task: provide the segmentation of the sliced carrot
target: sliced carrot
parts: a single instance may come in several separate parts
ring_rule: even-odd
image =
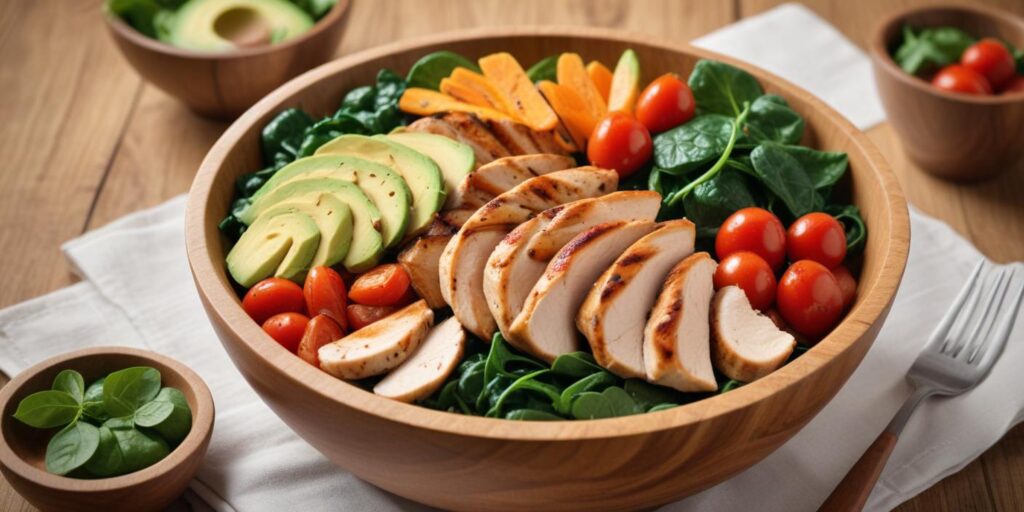
[[[638,57],[632,49],[627,49],[622,54],[616,66],[611,84],[608,103],[609,111],[622,111],[630,113],[634,111],[636,101],[639,94],[640,73]]]
[[[564,53],[559,56],[557,64],[557,72],[558,84],[572,89],[583,101],[591,116],[598,120],[607,113],[607,104],[587,72],[580,56],[575,53]]]
[[[585,103],[580,97],[575,90],[568,86],[548,81],[540,81],[538,87],[557,114],[568,131],[575,145],[582,149],[597,123],[597,119],[591,115]]]
[[[449,78],[451,81],[473,90],[487,99],[490,108],[506,114],[515,119],[519,119],[514,109],[491,81],[481,74],[465,68],[456,68]]]
[[[479,64],[484,74],[495,86],[519,118],[532,129],[540,131],[553,129],[558,123],[558,117],[534,86],[519,63],[508,53],[502,52],[485,56],[479,60]]]
[[[440,82],[439,92],[446,94],[459,101],[481,107],[493,108],[492,104],[485,95],[476,90],[465,85],[454,81],[450,78],[443,78]]]
[[[586,70],[588,74],[604,100],[608,102],[613,76],[611,70],[598,61],[592,61],[586,65]]]
[[[399,107],[403,112],[424,116],[453,111],[474,114],[483,119],[496,121],[513,120],[508,115],[493,109],[461,102],[445,94],[428,89],[420,88],[407,88],[399,100]]]

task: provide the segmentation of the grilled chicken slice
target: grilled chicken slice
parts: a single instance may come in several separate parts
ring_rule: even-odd
[[[469,114],[453,112],[438,116],[424,117],[412,123],[405,129],[409,131],[430,133],[444,136],[466,144],[473,150],[477,167],[510,154],[478,119]]]
[[[464,352],[466,340],[465,332],[455,317],[451,317],[432,328],[417,350],[400,366],[375,385],[373,389],[376,394],[404,402],[413,402],[430,396],[442,385],[459,363]]]
[[[412,287],[419,296],[424,299],[430,308],[435,309],[446,307],[447,305],[441,293],[439,281],[438,263],[443,252],[452,235],[425,235],[414,240],[398,255],[397,260],[409,276]]]
[[[455,191],[456,200],[455,204],[465,207],[479,207],[491,199],[528,179],[560,170],[568,169],[575,166],[575,161],[570,157],[552,154],[528,154],[501,158],[482,166],[465,177]]]
[[[483,291],[483,272],[488,257],[504,236],[516,226],[528,220],[539,212],[560,204],[584,198],[598,196],[614,190],[617,185],[617,174],[613,171],[586,167],[559,171],[529,179],[485,204],[470,217],[448,243],[439,262],[441,293],[465,329],[488,341],[496,329],[496,324],[487,306]]]
[[[483,284],[488,306],[501,332],[508,338],[510,325],[522,309],[530,290],[543,274],[549,260],[571,239],[580,233],[599,224],[616,221],[654,220],[660,207],[661,197],[658,193],[647,191],[621,191],[594,198],[584,199],[546,210],[533,219],[519,226],[505,237],[491,255],[485,268]]]
[[[514,346],[550,363],[559,355],[578,350],[578,335],[574,321],[578,310],[596,278],[629,246],[655,228],[655,223],[650,221],[620,222],[598,225],[573,237],[551,260],[541,278],[532,289],[521,312],[512,323],[509,340]]]
[[[387,317],[360,329],[339,340],[323,346],[318,351],[321,369],[334,376],[348,380],[357,380],[382,374],[400,365],[419,345],[426,335],[433,322],[433,312],[422,299]]]
[[[457,208],[440,212],[438,214],[438,218],[443,222],[457,229],[464,225],[467,220],[475,213],[476,209],[475,207],[473,208]]]
[[[716,292],[711,307],[711,352],[714,365],[725,376],[743,382],[751,382],[765,376],[780,367],[790,356],[796,345],[796,340],[792,335],[779,329],[769,317],[763,315],[751,306],[745,292],[737,286],[727,286]]]
[[[532,130],[525,125],[513,121],[505,120],[500,121],[487,121],[485,122],[493,135],[508,149],[511,154],[516,155],[539,153],[542,152],[539,146],[535,143],[531,134]]]
[[[643,354],[644,329],[649,313],[671,268],[694,251],[695,228],[692,222],[684,219],[665,222],[625,250],[594,284],[576,317],[576,324],[587,339],[599,364],[623,378],[645,378]]]
[[[554,130],[541,132],[533,131],[530,132],[534,142],[540,149],[541,153],[564,155],[568,155],[578,150],[571,141],[567,134],[563,135],[564,128],[560,126]]]
[[[717,265],[706,252],[690,255],[674,267],[666,279],[644,330],[643,351],[645,372],[649,381],[687,392],[716,390],[717,386],[711,364],[709,340],[709,311],[713,292],[713,275]]]

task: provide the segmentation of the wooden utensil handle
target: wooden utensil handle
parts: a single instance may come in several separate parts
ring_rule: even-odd
[[[862,510],[889,457],[892,452],[897,439],[896,435],[888,431],[883,431],[850,470],[820,508],[818,512],[839,512],[858,511]]]

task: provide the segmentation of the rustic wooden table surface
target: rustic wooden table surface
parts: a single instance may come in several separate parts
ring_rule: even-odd
[[[142,82],[120,55],[104,29],[98,0],[0,0],[0,231],[0,247],[6,248],[4,284],[0,288],[0,308],[68,285],[76,280],[60,251],[60,243],[132,211],[152,206],[186,191],[203,156],[227,124],[200,119],[164,93]],[[487,1],[419,0],[384,1],[355,0],[338,54],[347,54],[394,40],[459,28],[490,25],[563,24],[610,27],[657,36],[680,43],[772,7],[782,0],[637,0],[571,1],[551,0]],[[955,185],[932,178],[908,162],[892,129],[883,123],[868,133],[889,160],[912,204],[929,214],[945,220],[997,262],[1024,259],[1024,165],[1010,170],[995,180],[971,186]],[[909,511],[1024,511],[1024,427],[1018,427],[973,463],[900,508]],[[864,48],[875,21],[889,10],[930,0],[811,0],[807,5]],[[4,482],[0,482],[0,510],[34,510]],[[1023,0],[984,1],[1024,15]]]

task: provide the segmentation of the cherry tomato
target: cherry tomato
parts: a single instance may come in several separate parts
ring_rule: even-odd
[[[347,317],[345,309],[347,305],[346,287],[342,277],[339,273],[328,267],[321,266],[311,269],[307,275],[303,289],[308,313],[312,316],[323,314],[329,317],[339,325],[342,330],[347,329]]]
[[[397,304],[405,295],[410,285],[410,278],[404,269],[399,264],[382,264],[359,276],[353,284],[349,293],[349,298],[357,303],[370,306],[391,306]]]
[[[985,78],[994,90],[1001,90],[1014,77],[1016,64],[1013,56],[1004,44],[994,38],[987,38],[979,41],[967,48],[961,56],[960,62],[963,66],[976,72]]]
[[[306,304],[301,287],[289,280],[278,278],[269,278],[259,282],[249,289],[243,298],[242,303],[243,308],[255,322],[262,325],[269,318],[277,314],[287,312],[304,313]]]
[[[286,349],[294,353],[297,349],[302,338],[306,327],[309,321],[308,317],[300,313],[288,312],[275,315],[266,320],[262,325],[263,330]]]
[[[687,84],[676,75],[670,73],[662,76],[652,82],[641,92],[636,105],[636,118],[652,133],[662,132],[686,122],[693,117],[696,104],[691,90]]]
[[[841,290],[843,299],[843,305],[844,309],[852,305],[856,297],[857,291],[857,282],[848,269],[841,265],[832,269],[831,271],[837,280]]]
[[[840,265],[846,257],[846,240],[844,228],[840,222],[830,215],[820,212],[812,212],[801,217],[791,224],[787,232],[786,245],[789,258],[793,262],[806,259],[815,261],[831,269]]]
[[[1017,75],[1010,81],[1002,91],[1002,94],[1020,93],[1024,91],[1024,75]]]
[[[932,79],[932,84],[937,88],[952,92],[980,95],[988,95],[992,94],[992,87],[982,75],[971,69],[961,65],[954,64],[947,66],[939,71]]]
[[[776,290],[776,280],[772,269],[764,259],[753,252],[741,251],[729,255],[720,262],[714,275],[714,285],[716,289],[732,285],[737,285],[742,289],[753,307],[763,311],[768,309],[775,300]]]
[[[388,306],[369,306],[358,304],[349,304],[347,308],[348,323],[353,331],[360,329],[377,321],[397,311],[398,307]]]
[[[841,289],[835,277],[825,266],[811,260],[802,260],[794,263],[786,270],[778,284],[777,295],[777,306],[785,322],[797,332],[812,338],[820,337],[835,325],[843,310],[843,299]]]
[[[616,170],[622,179],[640,169],[650,158],[652,153],[652,141],[648,128],[627,113],[619,111],[610,113],[597,124],[588,143],[587,154],[591,164],[603,168]]]
[[[715,242],[716,253],[719,259],[723,259],[736,252],[743,251],[750,251],[760,256],[769,264],[772,269],[778,269],[784,262],[786,252],[785,248],[786,238],[785,230],[780,220],[772,213],[761,208],[753,207],[748,207],[735,212],[724,221],[718,232]]]
[[[330,317],[324,314],[319,314],[311,319],[307,324],[302,337],[297,347],[296,354],[302,359],[314,366],[319,368],[319,362],[318,351],[322,346],[342,338],[345,335],[343,329]]]

